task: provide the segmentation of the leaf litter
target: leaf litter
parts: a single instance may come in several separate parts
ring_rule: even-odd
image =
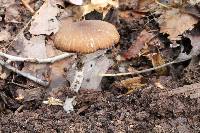
[[[191,0],[183,3],[172,1],[166,5],[167,1],[138,1],[134,3],[127,1],[119,1],[119,11],[120,17],[116,26],[122,31],[121,27],[127,25],[132,35],[127,37],[127,32],[120,32],[121,36],[126,37],[126,42],[120,42],[120,46],[111,49],[104,55],[97,58],[92,58],[86,55],[85,60],[90,60],[85,63],[83,78],[81,85],[82,90],[80,90],[78,95],[75,93],[73,98],[66,98],[64,105],[65,110],[73,115],[80,107],[86,107],[78,114],[86,116],[94,124],[95,128],[89,130],[91,131],[104,130],[104,126],[98,126],[97,123],[102,124],[111,120],[104,120],[101,116],[105,116],[109,113],[108,117],[113,119],[112,121],[115,125],[108,130],[115,131],[127,131],[126,128],[124,130],[118,129],[116,125],[121,125],[121,128],[128,127],[122,123],[130,120],[123,118],[123,114],[116,114],[116,112],[121,113],[126,112],[133,122],[128,129],[130,131],[141,131],[157,130],[161,128],[166,132],[176,127],[173,124],[166,126],[169,121],[165,118],[172,118],[166,114],[171,114],[179,118],[173,121],[179,125],[183,119],[187,118],[187,109],[184,105],[192,106],[196,112],[195,103],[190,99],[197,100],[199,96],[199,89],[194,89],[195,93],[190,95],[189,101],[181,97],[180,93],[176,93],[175,95],[158,97],[158,95],[164,91],[171,92],[172,88],[176,91],[182,91],[186,88],[197,88],[192,85],[185,86],[184,82],[179,83],[173,80],[167,81],[167,85],[157,81],[153,87],[152,82],[162,75],[168,77],[172,77],[165,69],[145,74],[140,74],[139,78],[130,76],[115,77],[113,78],[97,77],[98,73],[106,73],[106,71],[113,73],[118,72],[119,68],[125,72],[126,70],[133,71],[136,69],[141,69],[159,66],[164,64],[174,59],[180,58],[184,60],[193,58],[193,56],[198,57],[199,53],[198,40],[198,35],[188,34],[193,27],[198,27],[198,18],[190,14],[182,11],[182,5],[198,5],[199,1],[195,1]],[[55,34],[59,27],[59,18],[64,11],[55,4],[60,1],[53,1],[49,0],[44,2],[44,4],[34,16],[30,24],[24,29],[30,33],[24,32],[14,43],[12,51],[9,49],[8,53],[16,56],[36,58],[46,58],[58,55],[63,52],[55,49],[51,40],[51,34]],[[60,101],[59,97],[52,98],[47,94],[56,88],[59,89],[64,87],[69,88],[74,79],[75,68],[72,64],[76,61],[73,57],[52,64],[38,65],[25,62],[23,65],[18,62],[12,62],[13,66],[32,74],[41,79],[50,81],[50,85],[45,98],[49,105],[62,105],[64,100]],[[17,109],[20,113],[20,107],[15,100],[26,99],[26,102],[42,99],[43,91],[36,89],[36,93],[29,85],[28,91],[17,89],[18,96],[17,99],[12,100],[12,97],[16,97],[15,93],[8,94],[1,90],[0,97],[3,101],[0,105],[1,110],[7,108],[13,110]],[[82,20],[82,17],[94,9],[105,14],[111,8],[100,9],[108,1],[104,0],[99,2],[91,1],[92,3],[84,5],[85,11],[76,10],[82,14],[77,18]],[[104,96],[100,95],[94,98],[94,104],[84,100],[85,96],[81,97],[81,94],[87,94],[84,90],[100,88],[107,91]],[[113,82],[121,83],[122,87],[135,90],[127,95],[116,98],[115,95],[119,95],[124,92],[110,92],[109,88],[112,88]],[[17,7],[9,14],[7,9],[7,17],[4,21],[14,23],[21,23],[21,17],[17,12]],[[60,108],[42,106],[37,110],[39,114],[41,109],[46,110],[47,107],[50,114],[54,114],[53,111],[59,112],[56,117],[62,116],[66,117],[59,119],[63,122],[70,117],[63,114]],[[192,47],[189,54],[183,50],[189,45],[184,43],[181,36],[187,37],[191,42]],[[194,124],[188,123],[181,125],[185,128],[178,128],[175,130],[195,131],[188,126]],[[174,66],[176,70],[182,69],[187,65],[178,63],[170,67],[171,71]],[[12,78],[11,84],[17,82],[18,76],[5,76],[8,81]],[[11,36],[2,34],[2,42],[9,41]],[[81,104],[74,105],[73,102],[75,96],[79,97]],[[148,124],[156,120],[164,124],[154,126]],[[75,6],[82,5],[84,1],[74,1]],[[134,27],[130,25],[139,25],[136,30],[137,34],[134,34]],[[121,57],[125,54],[127,58],[123,59],[115,60],[117,57]],[[186,110],[186,114],[183,118],[181,115],[184,108]],[[80,129],[76,126],[76,130],[85,129],[83,125],[80,125]],[[140,13],[137,18],[131,11]],[[27,113],[27,115],[32,115],[28,113],[23,108],[21,114]],[[147,79],[143,85],[140,77]],[[157,114],[164,117],[158,119],[154,114]],[[174,45],[175,41],[182,42],[177,46]],[[155,36],[160,42],[153,41]],[[100,116],[94,122],[95,115]],[[10,6],[3,1],[3,6]],[[68,8],[66,5],[60,4],[64,8]],[[153,20],[150,15],[155,13]],[[67,124],[73,124],[75,123],[67,121]],[[172,100],[178,107],[173,106]],[[93,125],[89,121],[86,125]],[[149,126],[143,128],[144,123]],[[160,27],[159,28],[151,27],[152,25]],[[18,119],[22,122],[24,117]],[[170,44],[175,46],[169,48]],[[189,117],[195,120],[194,116]],[[103,78],[106,82],[101,82]],[[138,123],[142,127],[137,127]],[[90,4],[97,5],[92,7]],[[24,102],[19,104],[26,105]],[[84,122],[80,117],[77,118]],[[5,29],[3,31],[11,32]],[[128,42],[129,46],[124,44]],[[157,43],[163,43],[162,46]],[[108,3],[113,7],[112,3]],[[146,21],[147,17],[150,21]],[[31,82],[25,83],[21,84],[28,84]],[[82,105],[85,101],[86,105]],[[71,13],[67,14],[66,18]],[[126,47],[126,52],[123,47]],[[2,62],[5,59],[1,58]],[[180,73],[175,76],[180,76]],[[148,42],[154,42],[151,44]],[[167,52],[167,54],[162,53]]]

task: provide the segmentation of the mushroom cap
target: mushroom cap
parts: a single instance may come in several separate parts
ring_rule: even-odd
[[[114,25],[111,24],[107,22],[99,20],[83,20],[85,21],[67,23],[63,23],[60,28],[58,32],[55,34],[54,43],[56,48],[66,52],[73,52],[86,53],[90,53],[98,50],[99,49],[103,49],[108,48],[112,46],[117,43],[118,43],[120,37],[118,32]]]

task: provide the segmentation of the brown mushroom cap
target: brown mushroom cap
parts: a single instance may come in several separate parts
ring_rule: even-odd
[[[70,52],[90,53],[98,50],[99,49],[109,48],[110,47],[119,42],[119,34],[114,25],[111,24],[107,22],[99,20],[83,20],[85,21],[67,23],[63,23],[60,28],[58,32],[55,35],[54,41],[55,47],[63,51]]]

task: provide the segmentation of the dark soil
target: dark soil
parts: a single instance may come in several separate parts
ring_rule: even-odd
[[[45,132],[60,133],[65,132],[69,133],[78,132],[93,132],[91,133],[104,132],[153,132],[157,133],[172,132],[188,133],[191,132],[200,132],[200,98],[192,99],[183,95],[164,96],[159,94],[174,89],[181,86],[188,85],[199,82],[200,72],[199,65],[194,65],[187,67],[187,63],[183,63],[178,65],[170,67],[171,71],[167,76],[159,76],[154,72],[152,72],[144,75],[146,79],[146,83],[145,87],[140,88],[129,94],[126,94],[127,91],[121,90],[124,88],[116,88],[112,84],[126,77],[118,78],[105,78],[103,84],[103,92],[80,91],[78,95],[71,92],[68,92],[66,88],[61,88],[60,92],[55,92],[46,93],[46,89],[39,87],[39,89],[41,94],[35,95],[23,102],[19,102],[14,98],[15,94],[13,93],[18,89],[29,89],[38,88],[34,85],[27,85],[31,82],[14,74],[6,80],[0,80],[0,132],[4,133],[11,132]],[[147,21],[148,17],[152,18],[152,16],[147,14],[146,17],[135,20],[136,19],[124,20],[123,18],[119,18],[119,23],[118,28],[121,36],[120,47],[117,47],[118,53],[123,54],[130,46],[144,28],[155,29],[159,30],[155,21],[148,23]],[[77,95],[76,99],[77,103],[73,112],[67,113],[64,111],[62,106],[49,106],[42,103],[49,95],[57,95],[60,94],[60,99],[64,100],[68,96]],[[133,60],[129,60],[132,66],[138,66],[149,65],[148,61],[144,58],[137,62]],[[170,54],[166,58],[172,59],[179,50],[171,50]],[[8,28],[12,29],[14,27],[18,28],[11,33],[15,35],[22,25],[17,26],[12,25]],[[25,84],[24,86],[14,85],[8,82],[13,81],[13,76],[16,83]],[[166,44],[170,43],[165,37],[161,35],[161,40]],[[155,84],[158,80],[163,85],[164,89],[162,89]],[[165,47],[163,53],[170,51],[169,48]],[[28,16],[24,16],[24,20],[26,20]],[[124,6],[122,10],[127,10]],[[19,109],[23,104],[23,109]],[[115,72],[115,68],[111,71]]]

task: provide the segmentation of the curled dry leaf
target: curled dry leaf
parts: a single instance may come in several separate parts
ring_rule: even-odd
[[[51,33],[55,33],[57,32],[59,28],[59,24],[57,19],[56,18],[56,17],[59,12],[59,8],[55,5],[54,6],[51,2],[51,0],[47,0],[49,1],[45,1],[45,2],[34,17],[32,18],[34,19],[31,23],[31,25],[29,31],[31,34],[35,35],[39,35],[43,34],[50,35]]]
[[[169,34],[169,39],[174,40],[175,40],[179,39],[178,35],[184,34],[183,33],[187,30],[189,30],[193,28],[194,26],[198,21],[197,19],[192,16],[188,14],[182,13],[179,9],[175,9],[173,8],[169,10],[166,10],[160,17],[158,23],[159,21],[160,27],[160,32],[166,33]]]
[[[99,0],[101,1],[94,0],[96,1],[92,0],[91,3],[80,7],[82,8],[78,11],[80,12],[80,11],[82,12],[80,17],[81,17],[91,12],[92,11],[96,10],[97,11],[101,13],[103,13],[104,18],[105,16],[111,8],[112,7],[113,7],[117,8],[119,5],[118,0]]]
[[[124,57],[128,59],[134,58],[138,56],[140,52],[140,50],[144,47],[146,42],[147,42],[153,38],[153,34],[148,32],[145,30],[143,30],[137,38],[135,43],[132,43],[131,47],[130,47],[126,53],[124,53]]]

